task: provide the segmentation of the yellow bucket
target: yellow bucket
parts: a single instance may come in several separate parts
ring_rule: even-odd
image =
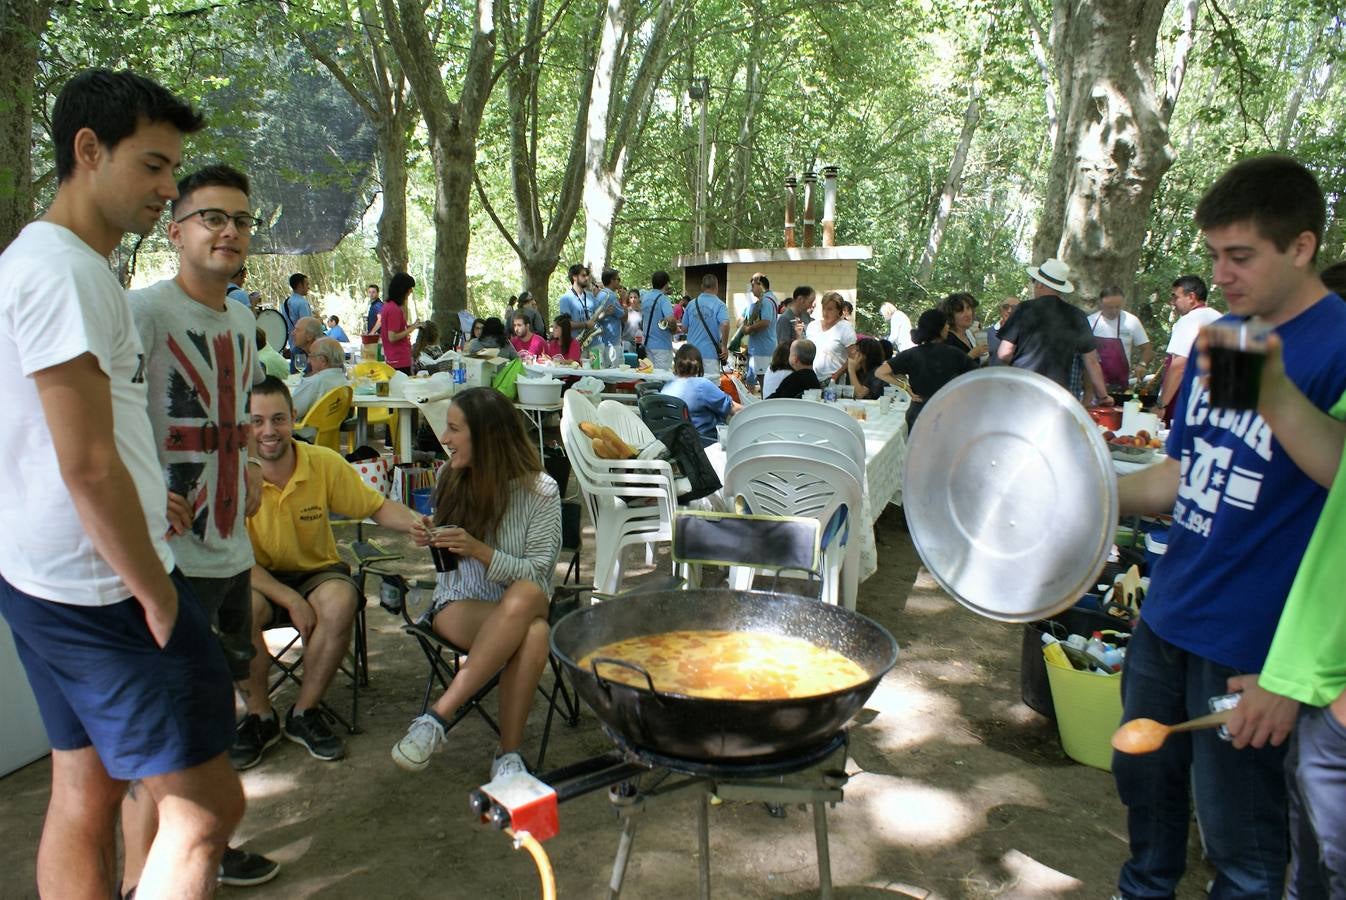
[[[1045,662],[1062,746],[1068,756],[1082,764],[1109,771],[1112,755],[1111,738],[1121,721],[1120,674],[1105,675],[1079,671],[1047,658]]]

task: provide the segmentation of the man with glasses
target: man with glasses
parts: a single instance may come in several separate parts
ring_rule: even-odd
[[[261,476],[259,465],[248,465],[249,390],[265,376],[255,362],[255,319],[247,308],[226,299],[223,288],[245,260],[256,219],[251,215],[248,178],[230,167],[215,164],[179,180],[166,235],[180,255],[177,275],[130,294],[130,303],[143,350],[149,414],[160,465],[170,496],[185,527],[168,541],[179,566],[224,649],[236,686],[245,687],[252,655],[250,573],[254,558],[244,518],[260,502]],[[134,784],[122,809],[126,852],[123,891],[135,887],[158,822],[153,804]],[[221,864],[221,881],[230,884],[258,884],[275,877],[280,867],[268,858],[227,848]]]
[[[53,751],[51,795],[37,860],[37,889],[42,897],[120,897],[115,875],[117,813],[129,783],[138,780],[157,806],[162,826],[148,853],[140,886],[143,895],[200,898],[214,896],[221,854],[244,809],[243,791],[224,754],[233,740],[233,700],[226,660],[174,559],[169,540],[168,500],[150,421],[142,350],[125,293],[106,261],[127,232],[147,234],[179,191],[175,182],[183,135],[201,129],[201,116],[157,83],[125,71],[89,70],[76,75],[60,92],[50,118],[58,189],[42,219],[28,224],[0,258],[0,437],[0,453],[12,482],[0,495],[0,604],[36,697]],[[240,261],[234,255],[212,292],[216,303],[224,303],[224,282]]]

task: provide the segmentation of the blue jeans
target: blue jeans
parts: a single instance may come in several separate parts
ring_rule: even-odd
[[[1207,854],[1218,873],[1209,895],[1214,900],[1282,897],[1288,856],[1287,802],[1284,773],[1286,746],[1237,750],[1213,729],[1171,735],[1161,750],[1143,756],[1114,753],[1112,768],[1119,795],[1127,810],[1131,855],[1119,875],[1120,893],[1129,900],[1173,897],[1185,868],[1192,790]],[[1155,635],[1142,619],[1131,639],[1122,678],[1123,720],[1146,717],[1169,725],[1209,713],[1208,698],[1227,693],[1226,678],[1243,673],[1184,651]]]
[[[1290,741],[1286,769],[1290,800],[1290,822],[1293,838],[1294,860],[1292,879],[1288,894],[1291,900],[1341,899],[1346,896],[1346,727],[1326,708],[1304,706],[1301,711]]]

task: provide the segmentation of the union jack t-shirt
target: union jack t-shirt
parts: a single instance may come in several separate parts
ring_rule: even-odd
[[[250,425],[247,395],[256,377],[256,322],[251,312],[238,304],[221,302],[217,310],[194,300],[171,278],[129,294],[131,307],[144,349],[149,411],[158,455],[169,491],[185,497],[193,512],[192,529],[170,541],[179,566],[188,577],[229,578],[250,568],[254,558],[244,519],[247,448]]]

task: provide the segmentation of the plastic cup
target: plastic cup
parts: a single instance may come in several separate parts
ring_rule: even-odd
[[[1218,323],[1206,326],[1201,331],[1206,340],[1206,350],[1210,365],[1208,381],[1210,407],[1231,410],[1255,410],[1258,402],[1261,374],[1267,351],[1266,344],[1268,329],[1248,322],[1235,323]]]
[[[440,573],[455,572],[458,567],[458,558],[456,554],[444,547],[438,547],[431,544],[430,549],[436,571]],[[436,533],[445,529],[439,528],[434,530]]]

